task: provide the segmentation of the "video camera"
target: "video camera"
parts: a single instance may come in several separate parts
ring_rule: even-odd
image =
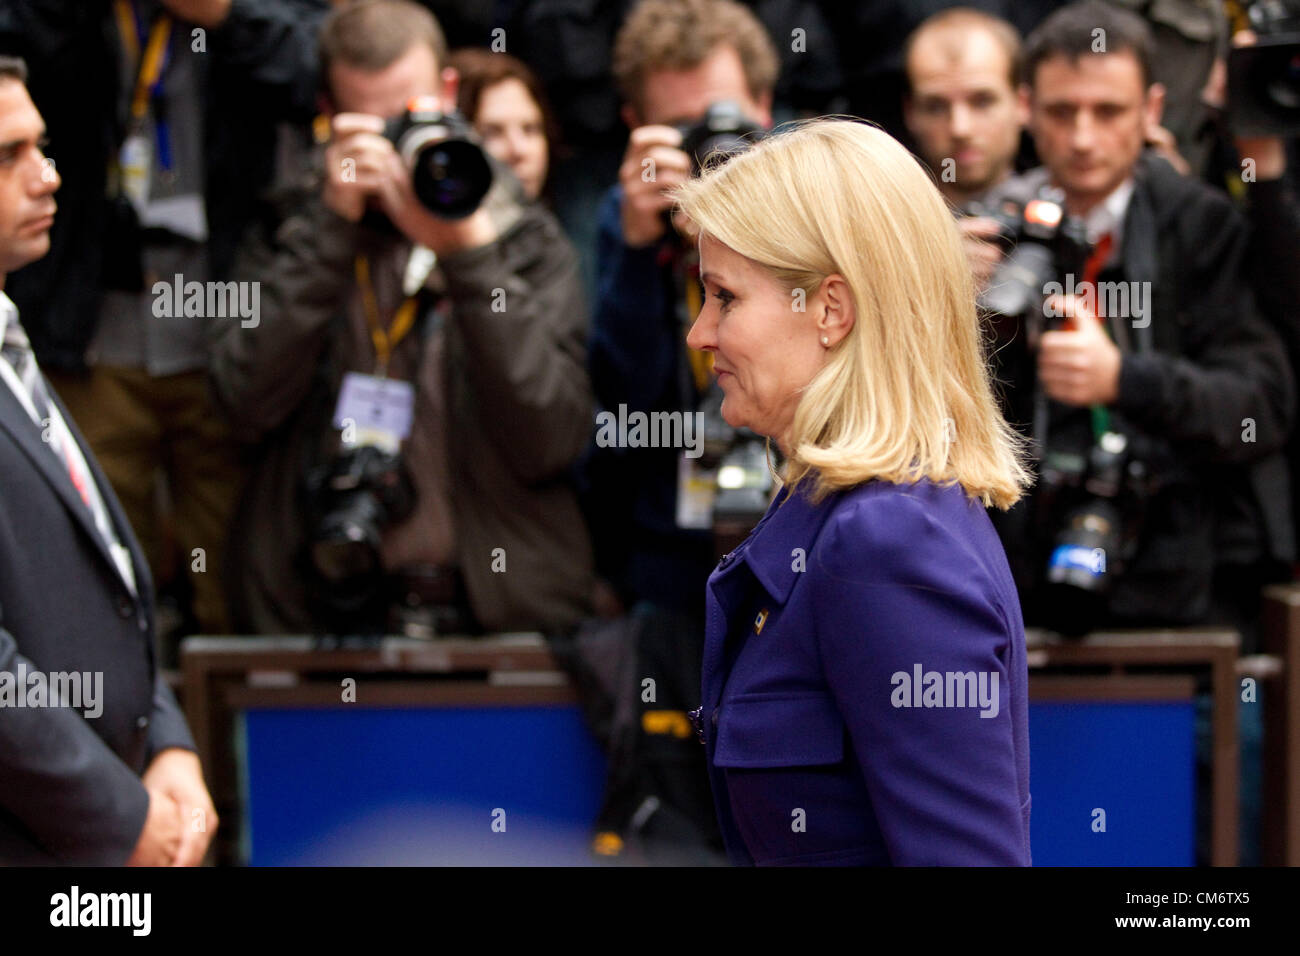
[[[1233,49],[1228,57],[1228,116],[1233,132],[1239,135],[1291,136],[1300,131],[1300,2],[1296,0],[1260,0],[1246,6],[1246,15],[1258,41],[1252,46]]]

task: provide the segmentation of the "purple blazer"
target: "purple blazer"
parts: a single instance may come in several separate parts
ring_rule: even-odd
[[[968,499],[960,487],[923,482],[908,486],[872,481],[813,505],[803,495],[779,495],[750,537],[722,560],[710,578],[699,731],[704,742],[715,803],[729,858],[738,865],[1030,865],[1026,644],[1019,604],[1002,546],[981,504]]]

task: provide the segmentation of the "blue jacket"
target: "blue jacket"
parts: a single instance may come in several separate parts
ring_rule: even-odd
[[[617,413],[620,404],[632,411],[695,411],[699,400],[685,358],[684,329],[676,295],[671,236],[639,249],[624,244],[621,223],[621,188],[615,185],[607,194],[600,209],[597,254],[598,291],[589,335],[588,366],[597,400],[604,409]],[[679,450],[671,448],[619,449],[592,447],[583,469],[588,489],[585,500],[600,572],[614,583],[629,604],[644,600],[699,616],[702,612],[704,585],[716,557],[710,532],[678,528],[676,521]]]
[[[1019,604],[1002,547],[982,506],[959,488],[924,481],[907,487],[874,480],[813,505],[803,495],[779,496],[745,543],[723,558],[710,578],[700,719],[715,802],[729,857],[736,864],[781,865],[1028,865],[1030,800],[1025,639]]]

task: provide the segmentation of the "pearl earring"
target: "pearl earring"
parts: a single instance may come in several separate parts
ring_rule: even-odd
[[[829,347],[829,337],[824,334],[821,338],[821,344],[825,347]]]

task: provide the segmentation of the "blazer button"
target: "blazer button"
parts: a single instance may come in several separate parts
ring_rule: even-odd
[[[139,730],[146,730],[151,722],[147,716],[139,716],[136,721],[136,725]]]
[[[121,617],[125,619],[130,618],[134,613],[134,608],[133,603],[130,598],[123,595],[118,597],[117,606],[118,612]]]

